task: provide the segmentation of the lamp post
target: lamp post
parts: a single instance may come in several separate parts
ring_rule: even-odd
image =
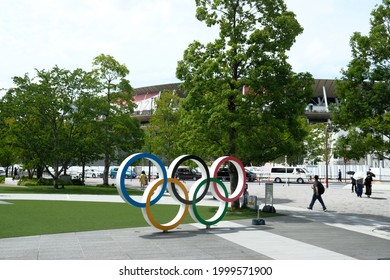
[[[332,128],[330,119],[328,119],[328,120],[325,133],[325,153],[326,169],[326,173],[325,177],[326,181],[326,187],[327,189],[329,185],[328,182],[328,167],[329,163],[328,152],[328,143],[329,133],[331,132]]]
[[[151,180],[152,175],[151,173],[152,163],[149,159],[148,170],[148,174],[147,181],[150,182]],[[153,114],[153,107],[154,97],[151,97],[150,114],[150,118]],[[152,131],[150,131],[149,134],[149,152],[152,153],[151,143]]]

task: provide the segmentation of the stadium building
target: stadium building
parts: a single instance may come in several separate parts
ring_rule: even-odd
[[[339,101],[337,96],[335,87],[336,81],[331,79],[315,79],[313,86],[313,96],[306,108],[305,115],[307,118],[307,123],[330,123],[331,119],[331,115],[328,107],[332,104],[338,105]],[[175,91],[179,96],[184,97],[183,93],[179,87],[180,83],[170,83],[172,84],[167,84],[143,87],[135,89],[134,100],[137,105],[134,115],[143,125],[147,124],[156,107],[155,99],[165,90],[171,91]],[[357,164],[364,165],[368,168],[390,168],[390,161],[381,161],[373,154],[367,156],[359,162],[351,162],[348,164]],[[345,165],[344,158],[338,158],[333,154],[330,163],[336,169],[337,169]],[[339,135],[338,133],[332,133],[333,141],[328,141],[333,144]]]

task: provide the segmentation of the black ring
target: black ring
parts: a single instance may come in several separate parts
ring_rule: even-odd
[[[187,155],[182,158],[182,159],[178,161],[172,170],[172,173],[167,175],[174,179],[174,176],[177,170],[181,163],[187,160],[194,160],[195,164],[197,162],[199,167],[199,163],[203,166],[206,172],[207,177],[207,181],[205,189],[201,196],[196,199],[196,203],[200,202],[206,195],[208,191],[210,184],[210,175],[208,167],[202,158],[199,157],[195,155]],[[183,198],[179,195],[177,191],[174,183],[171,183],[172,195],[174,195],[181,203],[189,205],[192,205],[193,201],[191,200],[187,200]]]

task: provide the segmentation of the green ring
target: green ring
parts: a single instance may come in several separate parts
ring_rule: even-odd
[[[227,211],[228,206],[228,202],[225,202],[223,213],[221,214],[219,218],[218,218],[213,221],[207,221],[202,218],[197,210],[196,205],[196,200],[197,194],[201,186],[207,182],[207,179],[204,179],[198,186],[194,193],[193,199],[192,202],[192,206],[195,217],[197,218],[199,222],[207,226],[213,225],[217,223],[222,220],[225,215]],[[210,181],[218,183],[222,188],[224,191],[226,197],[228,196],[228,192],[226,187],[222,181],[216,178],[210,178]]]

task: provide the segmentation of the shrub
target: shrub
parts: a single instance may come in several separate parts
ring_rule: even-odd
[[[44,185],[46,186],[53,185],[53,179],[42,178],[38,179],[34,178],[31,179],[23,177],[19,180],[18,185],[23,186],[35,186]]]
[[[21,186],[34,186],[38,185],[37,180],[38,179],[31,179],[24,177],[23,177],[18,181],[18,185]]]
[[[52,186],[54,183],[52,178],[41,178],[37,180],[37,184],[40,185],[48,186]]]
[[[80,179],[73,179],[71,180],[73,185],[84,185],[84,182]]]

